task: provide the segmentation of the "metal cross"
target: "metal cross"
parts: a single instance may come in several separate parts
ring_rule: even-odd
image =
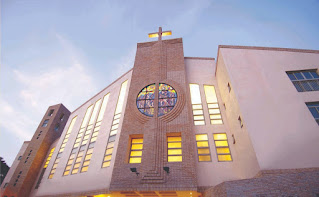
[[[159,27],[159,32],[151,33],[147,34],[149,35],[149,38],[158,37],[158,41],[162,40],[162,36],[167,36],[172,35],[172,32],[170,31],[166,31],[162,32],[162,27]]]

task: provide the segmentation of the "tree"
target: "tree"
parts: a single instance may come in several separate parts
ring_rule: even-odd
[[[10,168],[6,163],[2,157],[0,157],[0,185],[1,185],[6,175]]]

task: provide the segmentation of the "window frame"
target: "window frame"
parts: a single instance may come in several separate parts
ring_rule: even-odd
[[[318,69],[308,69],[304,70],[300,70],[290,71],[286,71],[286,73],[288,77],[295,87],[298,92],[304,92],[319,91],[319,78]],[[312,86],[310,82],[316,82],[317,84],[317,89],[316,89]],[[311,90],[307,90],[304,86],[304,83],[305,81]],[[294,74],[298,74],[297,73],[301,75],[304,78],[302,79],[298,79],[298,77]],[[305,74],[307,71],[312,78],[310,80]],[[316,73],[317,77],[312,74],[312,72]],[[290,78],[292,74],[295,79]],[[297,88],[298,86],[299,88],[299,89]]]

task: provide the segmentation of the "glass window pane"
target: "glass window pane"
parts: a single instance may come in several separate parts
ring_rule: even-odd
[[[215,141],[216,148],[217,147],[223,147],[226,146],[224,147],[228,146],[228,142],[226,141]]]
[[[91,116],[89,121],[89,125],[92,125],[94,122],[97,116],[98,110],[99,112],[101,101],[101,99],[100,99],[97,101],[96,102],[94,106],[93,112]]]
[[[301,73],[305,76],[306,79],[312,79],[313,78],[311,74],[310,73],[310,72],[305,71]]]
[[[312,89],[309,85],[307,81],[301,81],[300,83],[304,90],[305,89],[307,91],[312,91]]]
[[[304,91],[302,87],[301,86],[300,82],[298,81],[294,81],[293,83],[298,92],[303,92]]]
[[[229,148],[216,148],[217,154],[223,154],[230,153],[230,152]]]
[[[141,163],[141,157],[137,157],[135,158],[130,158],[129,163]]]
[[[83,164],[83,166],[88,166],[90,163],[90,161],[85,161]]]
[[[196,141],[199,141],[208,140],[208,138],[207,134],[197,134],[196,137]]]
[[[169,149],[168,151],[168,155],[181,155],[182,153],[182,149]]]
[[[88,170],[88,166],[84,166],[86,167],[82,167],[81,172],[86,172]]]
[[[199,156],[199,161],[211,161],[211,159],[210,155],[199,155],[198,158]]]
[[[218,115],[210,115],[210,119],[221,119],[221,115],[220,114]]]
[[[198,116],[194,116],[194,120],[204,120],[204,116],[202,115],[196,115]]]
[[[292,73],[288,73],[288,75],[291,80],[295,80],[296,78]]]
[[[110,166],[110,161],[106,161],[108,162],[103,162],[102,166],[103,168],[106,167]]]
[[[192,105],[192,108],[193,110],[196,109],[194,110],[198,109],[202,109],[202,105],[200,104],[195,104],[197,105]]]
[[[208,141],[200,141],[198,142],[197,143],[197,147],[208,147]]]
[[[203,120],[199,121],[194,121],[194,125],[205,125],[205,121],[201,121]]]
[[[132,144],[131,150],[139,150],[143,149],[143,144]]]
[[[128,81],[126,79],[126,81],[122,83],[119,96],[117,103],[115,114],[118,114],[122,112],[123,105],[124,101],[125,94]]]
[[[218,155],[218,161],[232,161],[231,156],[232,155]]]
[[[206,97],[206,102],[209,103],[217,103],[217,98],[214,86],[210,85],[204,85],[204,89]]]
[[[203,110],[193,110],[193,115],[202,115],[203,114]]]
[[[104,161],[108,161],[111,160],[112,155],[108,155],[104,157]]]
[[[142,151],[131,151],[130,156],[142,156]]]
[[[168,162],[182,162],[182,156],[168,156]]]
[[[178,143],[174,142],[173,143],[171,142],[169,143],[168,144],[168,148],[181,148],[181,142],[176,142]]]
[[[170,142],[175,142],[173,141],[177,142],[181,141],[181,137],[167,137],[167,141]]]
[[[219,106],[216,102],[215,104],[208,104],[208,108],[219,108]]]
[[[109,148],[111,149],[107,149],[105,155],[107,155],[112,154],[113,150],[113,148]]]
[[[316,71],[311,71],[312,76],[315,78],[319,78],[319,76]]]
[[[201,104],[201,98],[199,86],[198,84],[189,84],[190,87],[191,101],[192,104]]]
[[[76,174],[78,171],[78,169],[73,169],[72,172],[72,174]]]
[[[82,128],[86,126],[91,113],[93,109],[93,105],[92,105],[88,107],[85,114],[84,118],[82,122],[81,127]]]
[[[132,139],[132,143],[134,144],[135,143],[143,143],[143,138],[139,138],[137,139]]]
[[[223,121],[221,120],[211,120],[211,124],[214,124],[212,125],[217,124],[223,124]]]
[[[218,134],[213,134],[214,138],[214,140],[227,140],[227,137],[225,133],[220,133]]]
[[[220,114],[220,110],[218,109],[209,109],[209,114]]]
[[[199,148],[198,150],[198,154],[209,154],[210,152],[209,148]]]
[[[317,108],[312,107],[310,108],[309,109],[312,114],[314,118],[319,118],[319,114],[317,110],[315,109]]]
[[[65,176],[70,174],[68,173],[71,171],[65,171],[63,175]]]
[[[300,80],[304,79],[304,78],[300,72],[295,72],[294,74],[296,78]]]
[[[103,118],[105,112],[106,106],[107,105],[110,93],[106,94],[103,98],[102,104],[98,117],[97,122],[101,121]]]

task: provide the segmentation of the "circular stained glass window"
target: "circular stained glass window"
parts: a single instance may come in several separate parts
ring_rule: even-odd
[[[158,91],[159,89],[158,96],[158,105],[156,106],[154,105],[155,93],[156,86],[155,84],[151,84],[142,89],[142,91],[138,94],[137,99],[137,106],[140,112],[148,116],[153,116],[154,114],[154,107],[158,107],[158,116],[160,116],[164,115],[169,112],[173,109],[177,101],[177,94],[174,88],[169,85],[161,83],[159,85]]]

